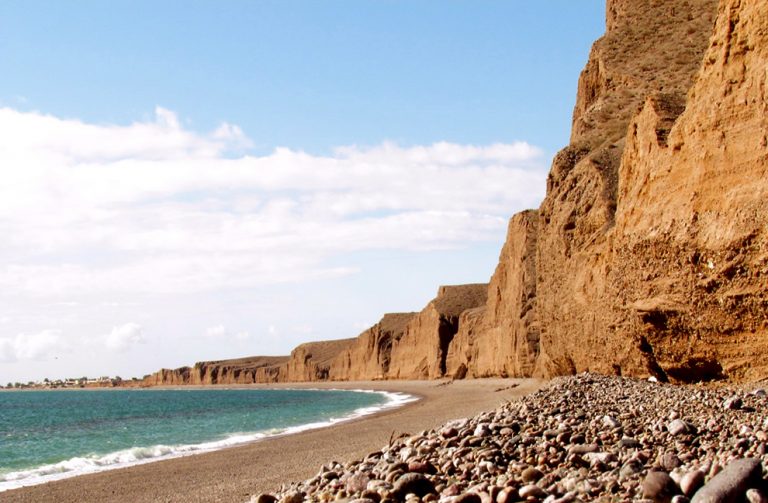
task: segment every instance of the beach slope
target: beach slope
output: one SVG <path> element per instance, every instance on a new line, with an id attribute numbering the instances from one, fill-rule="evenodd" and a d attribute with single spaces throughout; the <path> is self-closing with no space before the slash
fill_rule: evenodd
<path id="1" fill-rule="evenodd" d="M 161 461 L 67 479 L 5 492 L 0 499 L 4 502 L 179 502 L 241 502 L 258 493 L 277 490 L 281 484 L 310 478 L 326 463 L 333 460 L 346 461 L 362 457 L 388 444 L 390 437 L 404 433 L 415 434 L 453 419 L 471 416 L 538 389 L 543 383 L 537 380 L 478 379 L 461 381 L 405 381 L 292 384 L 283 387 L 370 389 L 402 392 L 419 396 L 419 401 L 372 416 L 326 428 L 279 437 L 209 453 Z"/>

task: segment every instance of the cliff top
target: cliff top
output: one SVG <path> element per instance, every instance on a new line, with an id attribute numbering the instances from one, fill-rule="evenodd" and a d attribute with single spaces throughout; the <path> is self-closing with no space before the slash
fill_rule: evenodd
<path id="1" fill-rule="evenodd" d="M 450 317 L 457 317 L 465 310 L 481 306 L 486 303 L 487 297 L 488 283 L 476 283 L 478 284 L 454 285 L 440 286 L 437 296 L 431 303 L 439 314 Z"/>
<path id="2" fill-rule="evenodd" d="M 305 357 L 312 357 L 312 362 L 320 366 L 330 364 L 333 359 L 342 351 L 350 347 L 357 339 L 355 338 L 308 342 L 298 345 L 291 353 L 292 357 L 303 353 Z"/>
<path id="3" fill-rule="evenodd" d="M 410 312 L 406 313 L 386 313 L 379 322 L 378 325 L 382 332 L 399 333 L 403 332 L 408 322 L 418 313 L 414 312 Z"/>
<path id="4" fill-rule="evenodd" d="M 700 65 L 715 19 L 717 0 L 658 0 L 650 1 L 608 0 L 606 7 L 606 34 L 593 44 L 589 62 L 580 76 L 576 104 L 574 108 L 571 144 L 586 145 L 591 149 L 623 139 L 630 119 L 638 111 L 649 94 L 664 93 L 686 93 L 691 86 Z"/>
<path id="5" fill-rule="evenodd" d="M 289 357 L 287 356 L 252 356 L 250 357 L 213 361 L 204 361 L 195 363 L 196 368 L 213 365 L 222 367 L 237 368 L 247 368 L 249 369 L 265 367 L 277 366 L 288 361 Z"/>

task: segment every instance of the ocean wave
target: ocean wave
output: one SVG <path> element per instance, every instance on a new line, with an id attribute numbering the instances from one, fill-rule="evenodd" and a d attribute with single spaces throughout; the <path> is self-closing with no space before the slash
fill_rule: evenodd
<path id="1" fill-rule="evenodd" d="M 359 408 L 341 417 L 289 427 L 250 433 L 234 433 L 221 440 L 185 445 L 158 445 L 147 447 L 136 447 L 101 455 L 88 455 L 30 469 L 0 474 L 0 492 L 86 474 L 115 469 L 167 459 L 214 451 L 233 446 L 260 440 L 265 438 L 292 434 L 304 431 L 321 428 L 373 414 L 384 410 L 398 407 L 418 399 L 413 396 L 402 393 L 367 390 L 345 390 L 351 391 L 382 394 L 388 399 L 383 404 Z"/>

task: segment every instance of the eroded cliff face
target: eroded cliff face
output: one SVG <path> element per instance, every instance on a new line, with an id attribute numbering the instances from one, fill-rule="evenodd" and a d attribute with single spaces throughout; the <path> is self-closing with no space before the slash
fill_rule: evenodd
<path id="1" fill-rule="evenodd" d="M 287 363 L 288 357 L 257 356 L 228 360 L 198 362 L 192 367 L 187 366 L 175 369 L 162 369 L 144 379 L 142 384 L 147 386 L 168 385 L 206 385 L 229 384 L 249 384 L 263 382 L 275 382 L 279 375 L 280 367 Z"/>
<path id="2" fill-rule="evenodd" d="M 555 156 L 547 183 L 547 194 L 539 209 L 519 213 L 511 219 L 505 245 L 490 283 L 439 288 L 438 296 L 419 313 L 388 315 L 356 339 L 298 347 L 285 362 L 259 366 L 254 373 L 225 371 L 222 362 L 161 372 L 151 377 L 160 384 L 246 379 L 266 382 L 299 380 L 561 375 L 585 370 L 684 381 L 715 379 L 747 380 L 768 377 L 768 125 L 768 2 L 763 0 L 607 0 L 606 33 L 593 47 L 579 81 L 570 144 Z"/>
<path id="3" fill-rule="evenodd" d="M 499 263 L 489 283 L 486 306 L 462 313 L 460 320 L 459 330 L 450 347 L 447 360 L 447 374 L 457 377 L 514 376 L 531 376 L 539 350 L 539 329 L 535 306 L 536 300 L 536 249 L 539 217 L 537 211 L 530 210 L 514 215 L 509 224 L 506 241 L 500 255 Z"/>
<path id="4" fill-rule="evenodd" d="M 647 374 L 653 371 L 653 359 L 640 340 L 628 339 L 623 309 L 617 305 L 608 276 L 612 268 L 611 241 L 617 206 L 620 161 L 625 147 L 628 123 L 650 93 L 685 95 L 692 84 L 706 48 L 716 14 L 716 0 L 687 1 L 683 0 L 653 1 L 617 0 L 607 2 L 607 34 L 593 45 L 589 61 L 579 80 L 578 96 L 574 114 L 571 144 L 555 157 L 548 180 L 547 195 L 540 208 L 537 260 L 537 314 L 542 328 L 536 374 L 547 376 L 590 370 L 605 373 Z"/>
<path id="5" fill-rule="evenodd" d="M 614 266 L 607 277 L 620 302 L 629 338 L 645 342 L 661 375 L 672 379 L 727 378 L 735 380 L 754 379 L 768 376 L 768 237 L 768 2 L 757 0 L 730 0 L 721 2 L 715 32 L 683 111 L 679 97 L 651 97 L 630 125 L 621 166 L 616 223 L 613 239 Z"/>
<path id="6" fill-rule="evenodd" d="M 487 298 L 487 284 L 469 284 L 471 285 L 441 286 L 436 297 L 419 313 L 409 321 L 402 336 L 394 339 L 389 370 L 387 377 L 397 379 L 422 379 L 443 377 L 446 373 L 446 366 L 449 349 L 454 337 L 460 329 L 460 315 L 467 310 L 483 306 Z"/>
<path id="7" fill-rule="evenodd" d="M 768 294 L 766 242 L 768 174 L 766 80 L 768 65 L 768 3 L 756 0 L 722 0 L 718 7 L 716 24 L 689 91 L 667 86 L 646 94 L 641 112 L 632 119 L 627 130 L 615 188 L 615 210 L 600 228 L 590 228 L 584 210 L 577 211 L 570 227 L 580 240 L 568 239 L 564 228 L 559 237 L 570 253 L 553 254 L 551 245 L 539 249 L 539 315 L 544 320 L 538 371 L 544 375 L 590 370 L 690 381 L 725 378 L 738 381 L 768 376 L 765 359 L 768 349 Z M 564 218 L 555 219 L 567 206 L 556 200 L 556 188 L 544 204 L 541 242 L 553 245 Z M 573 209 L 599 207 L 600 203 L 582 199 Z M 570 268 L 564 282 L 558 282 L 557 266 Z M 574 188 L 584 190 L 586 176 Z M 568 202 L 575 192 L 569 190 L 564 199 Z"/>
<path id="8" fill-rule="evenodd" d="M 392 348 L 394 341 L 400 339 L 404 333 L 407 325 L 418 313 L 388 313 L 374 326 L 361 333 L 351 346 L 341 352 L 332 362 L 329 371 L 329 379 L 334 380 L 355 380 L 384 379 L 388 376 L 392 355 Z"/>
<path id="9" fill-rule="evenodd" d="M 357 339 L 352 338 L 346 339 L 305 343 L 298 346 L 293 350 L 287 363 L 280 371 L 279 380 L 285 382 L 320 381 L 329 379 L 331 363 L 344 351 L 348 350 Z"/>

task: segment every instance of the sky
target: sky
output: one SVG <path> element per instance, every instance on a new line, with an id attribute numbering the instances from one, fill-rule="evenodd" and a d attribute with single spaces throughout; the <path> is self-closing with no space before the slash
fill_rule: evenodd
<path id="1" fill-rule="evenodd" d="M 354 337 L 389 312 L 420 311 L 441 285 L 488 281 L 496 265 L 510 216 L 540 203 L 551 158 L 568 140 L 577 81 L 592 42 L 604 31 L 604 1 L 549 0 L 545 2 L 465 0 L 87 1 L 9 1 L 0 2 L 0 301 L 0 383 L 101 375 L 131 377 L 205 360 L 284 354 L 305 341 Z"/>

